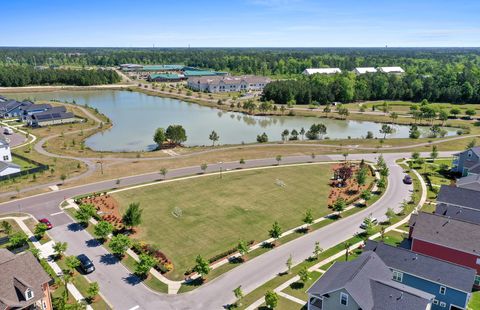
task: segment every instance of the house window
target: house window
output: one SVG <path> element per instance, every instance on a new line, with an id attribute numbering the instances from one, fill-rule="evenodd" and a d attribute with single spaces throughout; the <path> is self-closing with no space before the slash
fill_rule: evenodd
<path id="1" fill-rule="evenodd" d="M 475 278 L 474 285 L 476 286 L 480 286 L 480 275 L 476 275 Z"/>
<path id="2" fill-rule="evenodd" d="M 3 156 L 3 160 L 6 161 L 10 160 L 9 159 L 9 157 L 10 156 L 7 155 Z"/>
<path id="3" fill-rule="evenodd" d="M 348 295 L 342 292 L 340 295 L 340 303 L 343 305 L 348 306 Z"/>
<path id="4" fill-rule="evenodd" d="M 27 301 L 28 300 L 32 299 L 34 295 L 32 290 L 31 289 L 27 289 L 25 293 L 25 297 Z"/>
<path id="5" fill-rule="evenodd" d="M 403 273 L 394 270 L 393 273 L 393 280 L 400 282 L 402 282 L 403 278 Z"/>
<path id="6" fill-rule="evenodd" d="M 444 302 L 440 302 L 440 307 L 446 308 L 444 307 L 446 307 L 446 303 Z"/>
<path id="7" fill-rule="evenodd" d="M 467 155 L 469 158 L 472 157 L 472 151 L 468 151 L 468 155 Z"/>
<path id="8" fill-rule="evenodd" d="M 443 295 L 445 295 L 446 291 L 446 287 L 442 286 L 440 286 L 440 288 L 439 293 Z"/>
<path id="9" fill-rule="evenodd" d="M 434 305 L 438 305 L 439 303 L 440 302 L 436 299 L 434 299 L 433 302 Z"/>
<path id="10" fill-rule="evenodd" d="M 480 258 L 477 258 L 476 260 L 476 264 L 479 265 L 480 265 Z"/>

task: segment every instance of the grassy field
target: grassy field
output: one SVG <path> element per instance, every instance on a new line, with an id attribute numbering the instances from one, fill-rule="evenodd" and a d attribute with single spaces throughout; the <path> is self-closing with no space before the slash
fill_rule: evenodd
<path id="1" fill-rule="evenodd" d="M 306 209 L 311 208 L 315 219 L 331 212 L 326 205 L 329 188 L 328 181 L 332 173 L 330 165 L 307 165 L 309 166 L 281 167 L 224 174 L 222 180 L 217 176 L 208 176 L 197 179 L 179 181 L 120 192 L 113 195 L 120 203 L 122 211 L 132 202 L 139 202 L 144 211 L 143 217 L 144 223 L 140 228 L 138 238 L 157 245 L 174 262 L 175 270 L 169 277 L 180 279 L 185 271 L 193 266 L 195 256 L 200 254 L 208 258 L 234 247 L 240 239 L 261 241 L 268 238 L 268 231 L 276 219 L 284 230 L 300 225 Z M 176 218 L 172 213 L 175 207 L 181 209 L 182 215 Z M 276 184 L 276 179 L 285 182 L 285 187 Z"/>

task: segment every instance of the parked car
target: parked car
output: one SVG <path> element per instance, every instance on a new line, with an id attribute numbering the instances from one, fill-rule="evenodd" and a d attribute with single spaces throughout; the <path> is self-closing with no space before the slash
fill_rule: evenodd
<path id="1" fill-rule="evenodd" d="M 12 129 L 8 127 L 5 127 L 3 131 L 4 134 L 11 135 L 14 133 Z"/>
<path id="2" fill-rule="evenodd" d="M 378 224 L 378 220 L 377 219 L 373 217 L 369 217 L 369 218 L 371 222 L 374 226 Z M 364 229 L 368 228 L 368 226 L 366 222 L 367 219 L 365 219 L 360 226 L 360 228 Z"/>
<path id="3" fill-rule="evenodd" d="M 412 179 L 410 175 L 405 175 L 403 179 L 403 182 L 406 184 L 412 184 Z"/>
<path id="4" fill-rule="evenodd" d="M 38 221 L 41 223 L 42 223 L 46 224 L 47 228 L 48 229 L 52 229 L 53 226 L 49 220 L 45 218 L 43 218 Z"/>
<path id="5" fill-rule="evenodd" d="M 92 261 L 84 254 L 81 254 L 77 256 L 77 257 L 80 262 L 80 268 L 81 268 L 83 272 L 87 274 L 92 272 L 95 271 L 95 267 Z"/>

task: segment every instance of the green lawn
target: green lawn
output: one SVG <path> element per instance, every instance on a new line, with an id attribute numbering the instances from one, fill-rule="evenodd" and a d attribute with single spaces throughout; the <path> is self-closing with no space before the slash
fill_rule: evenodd
<path id="1" fill-rule="evenodd" d="M 37 166 L 35 165 L 30 163 L 14 155 L 12 157 L 12 162 L 20 166 L 22 171 L 25 170 L 29 169 L 34 168 Z"/>
<path id="2" fill-rule="evenodd" d="M 474 291 L 472 294 L 470 301 L 467 308 L 470 310 L 473 310 L 480 309 L 480 291 Z"/>
<path id="3" fill-rule="evenodd" d="M 309 280 L 304 284 L 300 282 L 295 282 L 283 290 L 283 292 L 307 302 L 308 298 L 308 296 L 306 292 L 309 287 L 321 277 L 322 273 L 315 271 L 310 273 L 311 276 Z"/>
<path id="4" fill-rule="evenodd" d="M 390 232 L 385 233 L 383 242 L 386 244 L 388 244 L 394 246 L 398 246 L 404 239 L 404 238 L 408 237 L 408 232 L 402 233 L 395 231 L 388 231 Z M 381 241 L 381 240 L 380 236 L 379 238 L 375 239 L 377 241 Z"/>
<path id="5" fill-rule="evenodd" d="M 278 221 L 284 230 L 300 225 L 306 209 L 311 208 L 315 219 L 331 212 L 326 205 L 327 198 L 330 188 L 328 184 L 332 171 L 329 164 L 289 167 L 284 167 L 228 173 L 224 174 L 222 179 L 217 176 L 208 176 L 194 179 L 154 185 L 112 194 L 120 203 L 122 213 L 131 202 L 139 202 L 144 211 L 143 216 L 144 223 L 140 226 L 138 238 L 156 245 L 173 261 L 175 268 L 168 276 L 174 279 L 181 279 L 185 271 L 193 266 L 195 256 L 200 254 L 208 258 L 234 247 L 240 239 L 261 241 L 268 238 L 268 232 L 273 222 Z M 182 209 L 181 217 L 175 217 L 172 212 L 176 208 Z M 275 181 L 280 180 L 285 183 L 284 188 Z"/>
<path id="6" fill-rule="evenodd" d="M 297 303 L 285 298 L 281 296 L 279 296 L 278 300 L 278 304 L 275 310 L 298 310 L 302 309 L 303 310 L 307 309 L 306 305 L 303 306 Z M 271 308 L 267 308 L 264 303 L 263 305 L 258 308 L 258 310 L 268 310 Z"/>

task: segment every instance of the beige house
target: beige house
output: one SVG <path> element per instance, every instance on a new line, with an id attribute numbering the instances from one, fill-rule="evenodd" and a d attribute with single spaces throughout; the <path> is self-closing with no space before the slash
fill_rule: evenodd
<path id="1" fill-rule="evenodd" d="M 244 76 L 214 76 L 192 77 L 188 79 L 187 83 L 188 87 L 194 90 L 215 93 L 222 92 L 261 91 L 271 81 L 268 77 L 246 75 Z"/>

